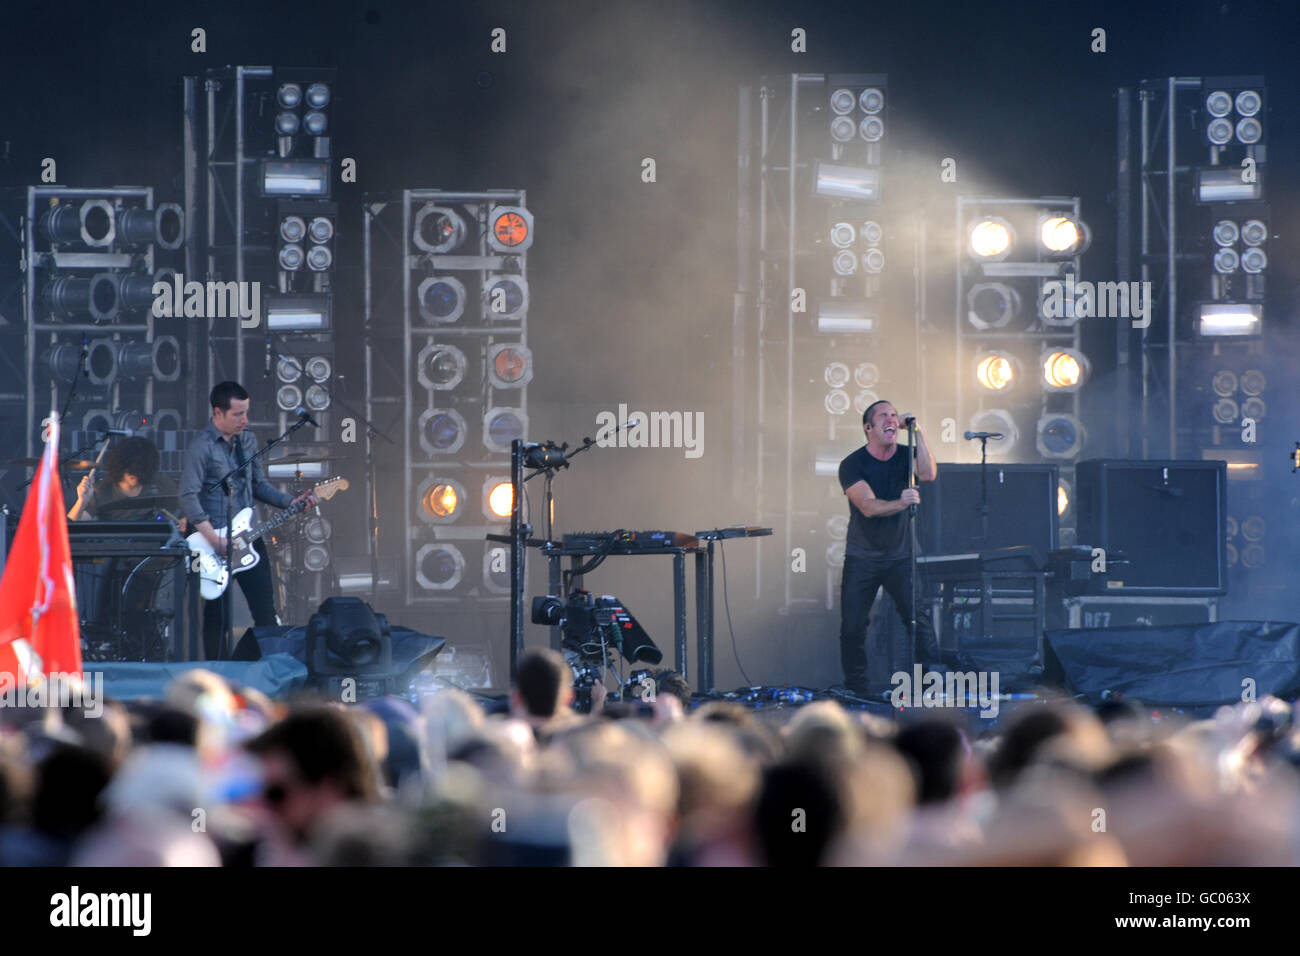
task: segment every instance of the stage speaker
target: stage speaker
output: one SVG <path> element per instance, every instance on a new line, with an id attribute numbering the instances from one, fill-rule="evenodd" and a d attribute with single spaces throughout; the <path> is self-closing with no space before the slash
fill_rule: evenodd
<path id="1" fill-rule="evenodd" d="M 972 553 L 1019 545 L 1028 545 L 1034 548 L 1041 562 L 1057 545 L 1059 524 L 1057 502 L 1059 468 L 1053 464 L 989 464 L 982 479 L 981 465 L 939 464 L 937 481 L 920 484 L 921 504 L 919 510 L 921 547 L 927 555 Z M 984 527 L 980 508 L 982 499 L 988 501 L 987 531 Z M 987 497 L 981 498 L 982 485 Z"/>
<path id="2" fill-rule="evenodd" d="M 1105 549 L 1107 560 L 1107 572 L 1090 575 L 1086 593 L 1164 596 L 1209 596 L 1226 594 L 1226 463 L 1222 461 L 1143 461 L 1096 459 L 1079 462 L 1076 467 L 1077 542 L 1085 547 Z M 1112 563 L 1118 552 L 1129 563 Z"/>

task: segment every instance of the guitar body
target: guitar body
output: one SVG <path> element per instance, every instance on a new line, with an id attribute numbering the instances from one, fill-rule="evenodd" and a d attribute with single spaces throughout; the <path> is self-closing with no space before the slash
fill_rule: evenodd
<path id="1" fill-rule="evenodd" d="M 186 538 L 191 551 L 197 553 L 196 564 L 200 579 L 200 593 L 205 600 L 214 600 L 223 594 L 229 583 L 223 552 L 217 552 L 201 533 L 195 532 Z M 230 572 L 237 574 L 255 567 L 260 561 L 260 555 L 253 547 L 249 535 L 252 525 L 253 512 L 251 508 L 245 508 L 236 514 L 231 526 L 233 541 L 230 558 Z M 217 533 L 225 540 L 225 528 L 220 528 Z"/>
<path id="2" fill-rule="evenodd" d="M 282 510 L 278 516 L 254 529 L 252 508 L 244 508 L 235 515 L 230 527 L 232 540 L 228 573 L 226 567 L 224 549 L 215 550 L 199 531 L 189 535 L 185 540 L 194 554 L 191 568 L 200 575 L 200 593 L 205 600 L 213 600 L 221 596 L 229 585 L 231 574 L 238 574 L 257 566 L 261 559 L 253 544 L 264 534 L 273 530 L 303 511 L 308 505 L 308 498 Z M 348 489 L 349 483 L 345 478 L 332 478 L 315 486 L 312 490 L 320 501 L 328 501 L 335 493 Z M 224 543 L 226 528 L 221 528 L 216 530 Z"/>

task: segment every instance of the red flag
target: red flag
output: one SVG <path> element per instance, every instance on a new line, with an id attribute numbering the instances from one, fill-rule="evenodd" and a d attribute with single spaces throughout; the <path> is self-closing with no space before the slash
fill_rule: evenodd
<path id="1" fill-rule="evenodd" d="M 82 673 L 80 638 L 64 502 L 58 471 L 59 426 L 56 415 L 51 415 L 44 454 L 26 499 L 18 529 L 0 581 L 0 673 L 11 667 L 19 683 L 25 683 L 26 669 L 18 662 L 27 655 L 15 654 L 14 640 L 26 641 L 39 659 L 33 664 L 44 673 Z"/>

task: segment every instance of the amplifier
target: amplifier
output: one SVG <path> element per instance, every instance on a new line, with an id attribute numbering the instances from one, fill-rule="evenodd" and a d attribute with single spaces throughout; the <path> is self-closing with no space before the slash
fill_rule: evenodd
<path id="1" fill-rule="evenodd" d="M 956 554 L 986 551 L 1020 545 L 1029 546 L 1042 557 L 1056 549 L 1059 525 L 1057 504 L 1059 468 L 1053 464 L 989 464 L 983 479 L 988 507 L 987 535 L 981 541 L 981 465 L 939 464 L 937 481 L 920 484 L 921 503 L 919 508 L 920 538 L 923 552 L 929 554 Z"/>
<path id="2" fill-rule="evenodd" d="M 1094 459 L 1076 464 L 1076 500 L 1078 507 L 1078 545 L 1105 550 L 1108 560 L 1118 551 L 1127 562 L 1092 575 L 1087 583 L 1088 593 L 1160 596 L 1219 596 L 1227 593 L 1225 533 L 1226 515 L 1226 463 L 1222 461 L 1145 461 Z"/>

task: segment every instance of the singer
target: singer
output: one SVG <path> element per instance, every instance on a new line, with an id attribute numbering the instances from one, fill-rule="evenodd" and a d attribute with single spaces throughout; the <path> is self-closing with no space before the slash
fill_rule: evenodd
<path id="1" fill-rule="evenodd" d="M 219 480 L 253 456 L 257 450 L 257 440 L 247 430 L 250 396 L 239 383 L 228 381 L 217 384 L 210 393 L 212 420 L 187 448 L 179 490 L 182 515 L 191 527 L 202 534 L 220 555 L 225 551 L 219 529 L 227 527 L 226 498 Z M 258 500 L 283 509 L 304 498 L 313 506 L 318 502 L 310 491 L 296 498 L 275 489 L 264 476 L 258 460 L 230 479 L 230 517 Z M 264 544 L 259 540 L 254 546 L 262 559 L 255 567 L 235 576 L 243 591 L 256 626 L 277 625 L 269 558 Z M 204 651 L 207 659 L 222 659 L 226 650 L 222 645 L 231 592 L 229 587 L 221 599 L 204 603 Z"/>
<path id="2" fill-rule="evenodd" d="M 919 490 L 909 486 L 911 448 L 898 445 L 898 433 L 908 415 L 901 418 L 891 402 L 880 400 L 867 407 L 862 418 L 866 444 L 840 462 L 839 480 L 851 506 L 842 579 L 841 608 L 841 657 L 846 689 L 860 697 L 868 694 L 865 640 L 870 612 L 878 588 L 883 586 L 893 600 L 912 639 L 918 661 L 937 664 L 940 660 L 936 634 L 928 614 L 917 613 L 916 633 L 910 633 L 914 599 L 911 566 L 913 539 L 909 507 L 920 503 Z M 921 481 L 933 481 L 937 476 L 937 465 L 918 426 L 916 477 Z"/>

